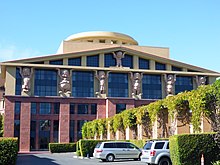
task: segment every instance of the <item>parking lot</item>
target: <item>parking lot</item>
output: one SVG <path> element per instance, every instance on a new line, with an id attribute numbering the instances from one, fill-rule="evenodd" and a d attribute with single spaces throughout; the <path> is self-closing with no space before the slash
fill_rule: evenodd
<path id="1" fill-rule="evenodd" d="M 85 158 L 83 159 L 78 157 L 73 153 L 58 153 L 52 154 L 48 152 L 44 152 L 46 153 L 34 153 L 22 154 L 18 154 L 17 162 L 16 165 L 74 165 L 72 164 L 79 165 L 98 165 L 96 164 L 103 165 L 120 165 L 127 164 L 138 165 L 142 165 L 146 163 L 144 163 L 139 161 L 127 160 L 116 160 L 113 162 L 103 162 L 96 159 L 90 158 L 91 159 Z"/>

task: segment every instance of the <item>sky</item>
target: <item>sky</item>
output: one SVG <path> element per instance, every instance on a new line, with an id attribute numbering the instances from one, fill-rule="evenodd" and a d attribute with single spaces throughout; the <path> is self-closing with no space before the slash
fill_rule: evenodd
<path id="1" fill-rule="evenodd" d="M 25 0 L 0 0 L 0 62 L 24 58 L 42 56 L 51 54 L 55 54 L 62 40 L 73 34 L 90 31 L 111 31 L 126 34 L 132 37 L 142 46 L 168 47 L 170 50 L 170 58 L 182 62 L 194 65 L 215 71 L 220 72 L 220 0 L 131 0 L 53 0 L 39 0 L 35 1 Z"/>

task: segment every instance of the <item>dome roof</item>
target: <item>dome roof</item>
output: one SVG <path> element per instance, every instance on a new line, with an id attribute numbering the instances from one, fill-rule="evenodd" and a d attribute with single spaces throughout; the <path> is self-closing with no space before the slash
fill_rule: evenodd
<path id="1" fill-rule="evenodd" d="M 85 32 L 74 34 L 66 38 L 65 41 L 75 41 L 84 40 L 89 39 L 87 40 L 96 39 L 107 39 L 119 41 L 127 43 L 133 45 L 138 45 L 138 42 L 131 37 L 127 35 L 121 33 L 111 32 L 97 31 L 93 31 L 95 32 Z"/>

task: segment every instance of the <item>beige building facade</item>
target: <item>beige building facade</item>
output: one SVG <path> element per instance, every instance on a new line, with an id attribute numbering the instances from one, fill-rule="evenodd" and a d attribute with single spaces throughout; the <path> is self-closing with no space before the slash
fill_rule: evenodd
<path id="1" fill-rule="evenodd" d="M 203 84 L 212 84 L 220 73 L 170 59 L 169 48 L 145 46 L 139 46 L 137 41 L 128 35 L 112 32 L 87 32 L 72 35 L 62 41 L 56 54 L 39 57 L 9 61 L 0 63 L 1 67 L 1 77 L 4 82 L 4 100 L 2 100 L 3 106 L 5 110 L 5 136 L 8 137 L 20 136 L 20 151 L 41 150 L 48 149 L 48 142 L 71 142 L 76 141 L 81 138 L 81 128 L 84 122 L 99 118 L 105 118 L 110 117 L 126 109 L 148 104 L 151 102 L 164 98 L 169 95 L 174 95 L 184 91 L 192 90 Z"/>

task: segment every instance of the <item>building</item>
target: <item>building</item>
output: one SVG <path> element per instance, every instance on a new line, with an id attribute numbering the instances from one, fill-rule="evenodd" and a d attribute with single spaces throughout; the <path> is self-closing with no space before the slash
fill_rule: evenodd
<path id="1" fill-rule="evenodd" d="M 20 151 L 41 150 L 48 149 L 48 142 L 71 142 L 76 141 L 81 138 L 81 128 L 84 122 L 100 118 L 105 118 L 110 117 L 126 109 L 148 104 L 156 100 L 164 98 L 168 95 L 172 95 L 187 90 L 195 89 L 202 84 L 209 84 L 213 83 L 220 73 L 195 66 L 176 61 L 169 58 L 169 48 L 143 46 L 139 46 L 137 41 L 131 37 L 120 33 L 108 32 L 87 32 L 72 35 L 62 41 L 57 53 L 52 55 L 2 62 L 1 64 L 1 74 L 2 78 L 5 82 L 4 100 L 5 114 L 4 137 L 19 137 L 20 145 Z"/>

